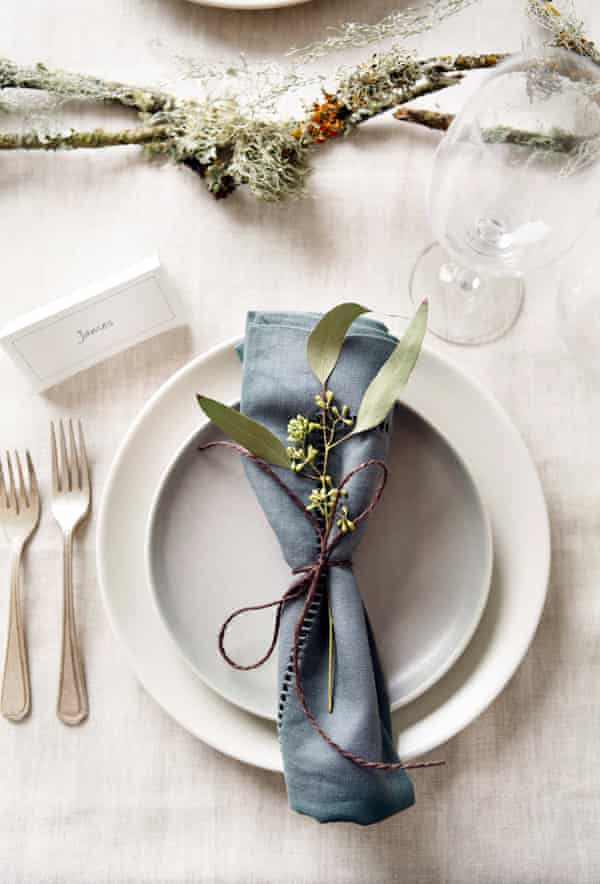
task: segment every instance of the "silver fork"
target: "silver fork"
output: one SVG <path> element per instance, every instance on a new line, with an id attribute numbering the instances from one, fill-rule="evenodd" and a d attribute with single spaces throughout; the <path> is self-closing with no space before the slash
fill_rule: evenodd
<path id="1" fill-rule="evenodd" d="M 88 462 L 81 423 L 78 422 L 78 442 L 76 442 L 72 421 L 68 422 L 69 449 L 68 453 L 64 425 L 60 421 L 58 446 L 54 424 L 51 423 L 52 474 L 52 511 L 63 533 L 63 572 L 64 582 L 62 650 L 57 715 L 62 722 L 68 725 L 78 725 L 88 716 L 88 699 L 84 672 L 75 624 L 73 594 L 72 547 L 74 533 L 79 525 L 88 514 L 90 507 L 90 486 Z M 60 447 L 60 467 L 59 462 L 58 447 Z"/>
<path id="2" fill-rule="evenodd" d="M 30 454 L 27 450 L 25 456 L 30 487 L 26 488 L 20 457 L 15 451 L 15 462 L 18 481 L 17 487 L 10 453 L 6 453 L 7 469 L 6 479 L 0 462 L 0 524 L 3 528 L 12 551 L 11 581 L 9 611 L 9 620 L 0 703 L 2 714 L 12 721 L 22 721 L 30 712 L 30 685 L 28 663 L 21 608 L 21 570 L 24 548 L 38 526 L 40 513 L 40 499 L 37 481 Z"/>

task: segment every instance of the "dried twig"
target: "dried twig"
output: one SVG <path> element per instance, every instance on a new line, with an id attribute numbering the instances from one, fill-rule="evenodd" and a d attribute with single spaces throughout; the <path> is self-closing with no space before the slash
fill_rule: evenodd
<path id="1" fill-rule="evenodd" d="M 443 113 L 419 108 L 403 107 L 396 111 L 393 115 L 396 119 L 402 122 L 408 122 L 416 124 L 432 129 L 442 131 L 446 131 L 454 119 L 455 115 L 450 113 Z"/>
<path id="2" fill-rule="evenodd" d="M 168 131 L 166 127 L 140 127 L 112 132 L 107 132 L 101 129 L 60 134 L 55 135 L 32 132 L 22 134 L 0 133 L 0 150 L 34 150 L 89 149 L 128 145 L 145 145 L 164 142 L 168 136 Z"/>

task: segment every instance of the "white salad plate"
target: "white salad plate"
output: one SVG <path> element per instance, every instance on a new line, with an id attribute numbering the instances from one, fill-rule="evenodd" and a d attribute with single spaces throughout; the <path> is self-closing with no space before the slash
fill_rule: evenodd
<path id="1" fill-rule="evenodd" d="M 550 558 L 550 543 L 547 510 L 536 469 L 517 430 L 492 396 L 445 359 L 425 349 L 405 393 L 404 404 L 425 420 L 413 426 L 434 428 L 468 470 L 487 510 L 494 541 L 494 568 L 489 597 L 477 629 L 463 653 L 434 685 L 393 714 L 399 755 L 408 760 L 439 746 L 475 719 L 503 689 L 522 659 L 535 632 L 546 596 Z M 230 703 L 207 685 L 177 647 L 153 596 L 147 565 L 147 531 L 160 484 L 165 482 L 178 452 L 182 452 L 203 423 L 194 396 L 200 391 L 226 402 L 239 400 L 241 367 L 231 341 L 193 360 L 171 378 L 146 404 L 127 434 L 115 458 L 105 486 L 99 516 L 97 556 L 100 585 L 108 617 L 140 681 L 163 708 L 186 729 L 215 748 L 242 761 L 280 772 L 282 768 L 275 725 Z M 399 539 L 411 513 L 403 513 L 396 495 L 391 494 L 374 515 L 363 542 L 365 549 L 378 519 L 385 519 L 384 505 L 397 512 Z M 233 512 L 233 500 L 212 500 L 202 498 L 203 519 L 209 525 L 207 514 L 229 506 Z M 220 452 L 213 464 L 225 480 L 239 466 Z M 276 553 L 276 542 L 263 524 L 261 543 Z M 290 576 L 281 565 L 282 584 L 273 585 L 273 598 L 286 588 Z M 357 563 L 357 572 L 366 595 L 369 589 Z M 212 552 L 198 543 L 199 560 Z M 254 573 L 250 564 L 244 571 L 249 586 Z M 229 545 L 228 560 L 239 555 L 235 546 Z M 227 560 L 221 561 L 226 575 L 232 565 Z M 256 523 L 263 518 L 254 501 Z M 388 592 L 401 585 L 396 578 Z M 207 587 L 198 586 L 200 600 Z"/>
<path id="2" fill-rule="evenodd" d="M 438 432 L 411 409 L 397 407 L 388 465 L 390 470 L 385 492 L 354 558 L 354 566 L 378 644 L 393 710 L 420 696 L 451 667 L 471 639 L 485 607 L 492 577 L 493 547 L 488 518 L 474 482 L 462 461 Z M 221 449 L 198 453 L 199 444 L 221 437 L 200 413 L 197 420 L 203 424 L 176 454 L 160 483 L 149 521 L 147 552 L 149 582 L 160 614 L 174 642 L 196 673 L 219 694 L 251 713 L 275 720 L 278 696 L 276 655 L 263 667 L 249 671 L 233 670 L 218 653 L 217 639 L 222 623 L 233 610 L 277 598 L 294 579 L 284 562 L 278 544 L 247 481 L 239 458 Z M 233 623 L 227 633 L 227 653 L 245 665 L 262 657 L 272 635 L 274 610 L 251 613 Z"/>

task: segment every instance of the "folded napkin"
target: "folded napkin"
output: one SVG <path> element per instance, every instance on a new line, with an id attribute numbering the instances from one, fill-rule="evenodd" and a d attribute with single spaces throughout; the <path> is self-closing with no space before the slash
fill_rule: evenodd
<path id="1" fill-rule="evenodd" d="M 307 708 L 329 738 L 349 753 L 374 762 L 394 763 L 399 760 L 392 744 L 389 700 L 371 628 L 351 566 L 351 559 L 366 524 L 343 536 L 335 548 L 335 559 L 345 565 L 328 567 L 320 578 L 319 589 L 301 631 L 301 684 Z M 279 637 L 279 704 L 278 729 L 290 806 L 322 822 L 349 821 L 368 826 L 414 804 L 413 786 L 404 769 L 368 769 L 338 752 L 311 723 L 297 695 L 292 664 L 296 625 L 305 601 L 301 596 L 283 604 Z M 319 317 L 315 314 L 275 313 L 252 313 L 248 316 L 245 340 L 239 352 L 243 362 L 241 412 L 269 428 L 285 445 L 288 420 L 298 414 L 311 415 L 320 386 L 308 367 L 306 352 L 307 338 Z M 336 402 L 347 404 L 355 416 L 365 390 L 396 344 L 384 325 L 361 317 L 352 324 L 339 360 L 327 386 L 334 392 Z M 254 463 L 245 462 L 246 471 L 261 506 L 279 540 L 284 557 L 292 570 L 312 565 L 319 556 L 319 542 L 313 526 L 278 484 Z M 352 469 L 372 459 L 385 460 L 391 427 L 386 425 L 353 437 L 331 451 L 330 472 L 337 482 Z M 369 507 L 381 478 L 380 470 L 368 467 L 348 480 L 346 504 L 352 517 Z M 328 713 L 328 597 L 335 631 L 334 710 Z M 311 484 L 288 469 L 276 469 L 278 476 L 305 503 Z"/>

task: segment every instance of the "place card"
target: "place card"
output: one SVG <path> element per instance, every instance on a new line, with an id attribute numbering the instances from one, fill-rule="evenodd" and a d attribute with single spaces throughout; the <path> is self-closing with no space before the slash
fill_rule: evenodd
<path id="1" fill-rule="evenodd" d="M 0 345 L 30 380 L 36 390 L 42 391 L 91 366 L 141 341 L 185 323 L 186 319 L 181 302 L 167 282 L 158 257 L 151 257 L 129 269 L 23 316 L 0 329 Z"/>

